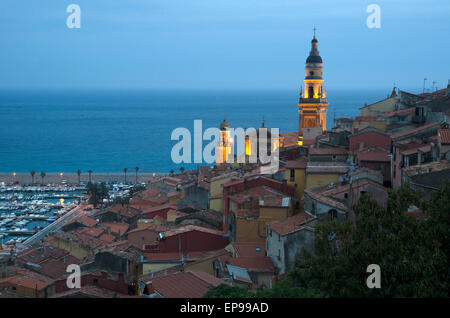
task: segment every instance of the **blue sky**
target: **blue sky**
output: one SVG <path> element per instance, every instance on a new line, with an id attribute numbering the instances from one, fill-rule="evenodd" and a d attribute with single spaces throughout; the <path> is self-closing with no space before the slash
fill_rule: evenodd
<path id="1" fill-rule="evenodd" d="M 435 80 L 439 88 L 446 86 L 449 78 L 450 20 L 450 0 L 391 0 L 385 1 L 343 0 L 126 0 L 0 0 L 0 89 L 158 89 L 162 88 L 189 89 L 297 89 L 304 75 L 304 62 L 309 52 L 313 25 L 317 26 L 320 52 L 324 61 L 324 74 L 327 87 L 336 89 L 391 88 L 395 82 L 399 88 L 421 91 L 424 77 L 428 78 L 427 87 Z M 81 29 L 67 29 L 66 24 L 66 7 L 73 2 L 81 7 Z M 371 2 L 381 6 L 381 29 L 368 29 L 366 8 Z"/>

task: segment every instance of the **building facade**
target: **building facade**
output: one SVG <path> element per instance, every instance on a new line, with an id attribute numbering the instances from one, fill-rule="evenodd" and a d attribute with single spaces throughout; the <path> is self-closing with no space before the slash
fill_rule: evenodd
<path id="1" fill-rule="evenodd" d="M 300 97 L 298 105 L 299 119 L 299 133 L 298 144 L 303 145 L 303 128 L 321 127 L 322 131 L 326 131 L 326 116 L 328 103 L 326 96 L 326 87 L 323 86 L 323 79 L 322 75 L 323 71 L 323 64 L 322 59 L 318 50 L 318 41 L 314 35 L 313 39 L 311 42 L 311 50 L 306 62 L 305 70 L 304 89 L 301 87 Z"/>

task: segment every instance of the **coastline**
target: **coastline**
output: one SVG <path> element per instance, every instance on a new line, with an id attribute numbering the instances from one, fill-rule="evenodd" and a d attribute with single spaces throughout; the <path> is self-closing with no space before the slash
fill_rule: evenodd
<path id="1" fill-rule="evenodd" d="M 78 175 L 75 173 L 63 173 L 62 177 L 59 173 L 54 173 L 48 172 L 44 179 L 44 184 L 60 184 L 64 179 L 69 184 L 78 184 Z M 16 173 L 16 176 L 12 173 L 4 173 L 0 172 L 0 183 L 4 182 L 6 184 L 12 184 L 17 182 L 21 184 L 31 184 L 32 180 L 30 173 Z M 97 173 L 93 172 L 91 178 L 92 182 L 103 182 L 118 183 L 126 181 L 124 173 Z M 166 175 L 165 173 L 138 173 L 138 182 L 148 182 L 155 178 Z M 136 178 L 134 170 L 127 173 L 127 183 L 134 183 Z M 36 172 L 34 179 L 34 185 L 41 185 L 41 179 L 40 172 Z M 86 183 L 89 181 L 89 176 L 87 172 L 81 174 L 80 181 Z"/>

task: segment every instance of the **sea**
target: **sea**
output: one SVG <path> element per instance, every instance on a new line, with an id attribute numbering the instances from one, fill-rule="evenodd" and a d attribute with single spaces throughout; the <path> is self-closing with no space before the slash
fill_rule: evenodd
<path id="1" fill-rule="evenodd" d="M 199 163 L 174 163 L 171 158 L 171 149 L 178 142 L 171 140 L 172 131 L 177 128 L 187 128 L 193 134 L 194 120 L 202 120 L 203 130 L 210 127 L 218 127 L 225 117 L 232 128 L 259 128 L 264 120 L 266 127 L 279 128 L 281 133 L 298 130 L 298 118 L 297 105 L 299 92 L 295 90 L 161 90 L 136 91 L 126 90 L 31 91 L 0 91 L 0 173 L 26 173 L 34 171 L 75 173 L 79 169 L 85 172 L 89 170 L 106 173 L 121 172 L 126 167 L 132 172 L 137 166 L 142 173 L 178 171 L 181 167 L 194 170 Z M 334 118 L 359 116 L 359 107 L 387 97 L 389 90 L 328 90 L 328 101 L 327 126 L 332 127 Z"/>

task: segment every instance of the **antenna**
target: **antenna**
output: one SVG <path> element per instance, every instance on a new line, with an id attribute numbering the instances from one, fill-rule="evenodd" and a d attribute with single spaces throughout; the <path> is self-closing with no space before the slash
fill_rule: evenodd
<path id="1" fill-rule="evenodd" d="M 313 30 L 314 34 L 314 38 L 316 35 L 316 30 L 317 30 L 315 26 L 315 24 Z"/>

